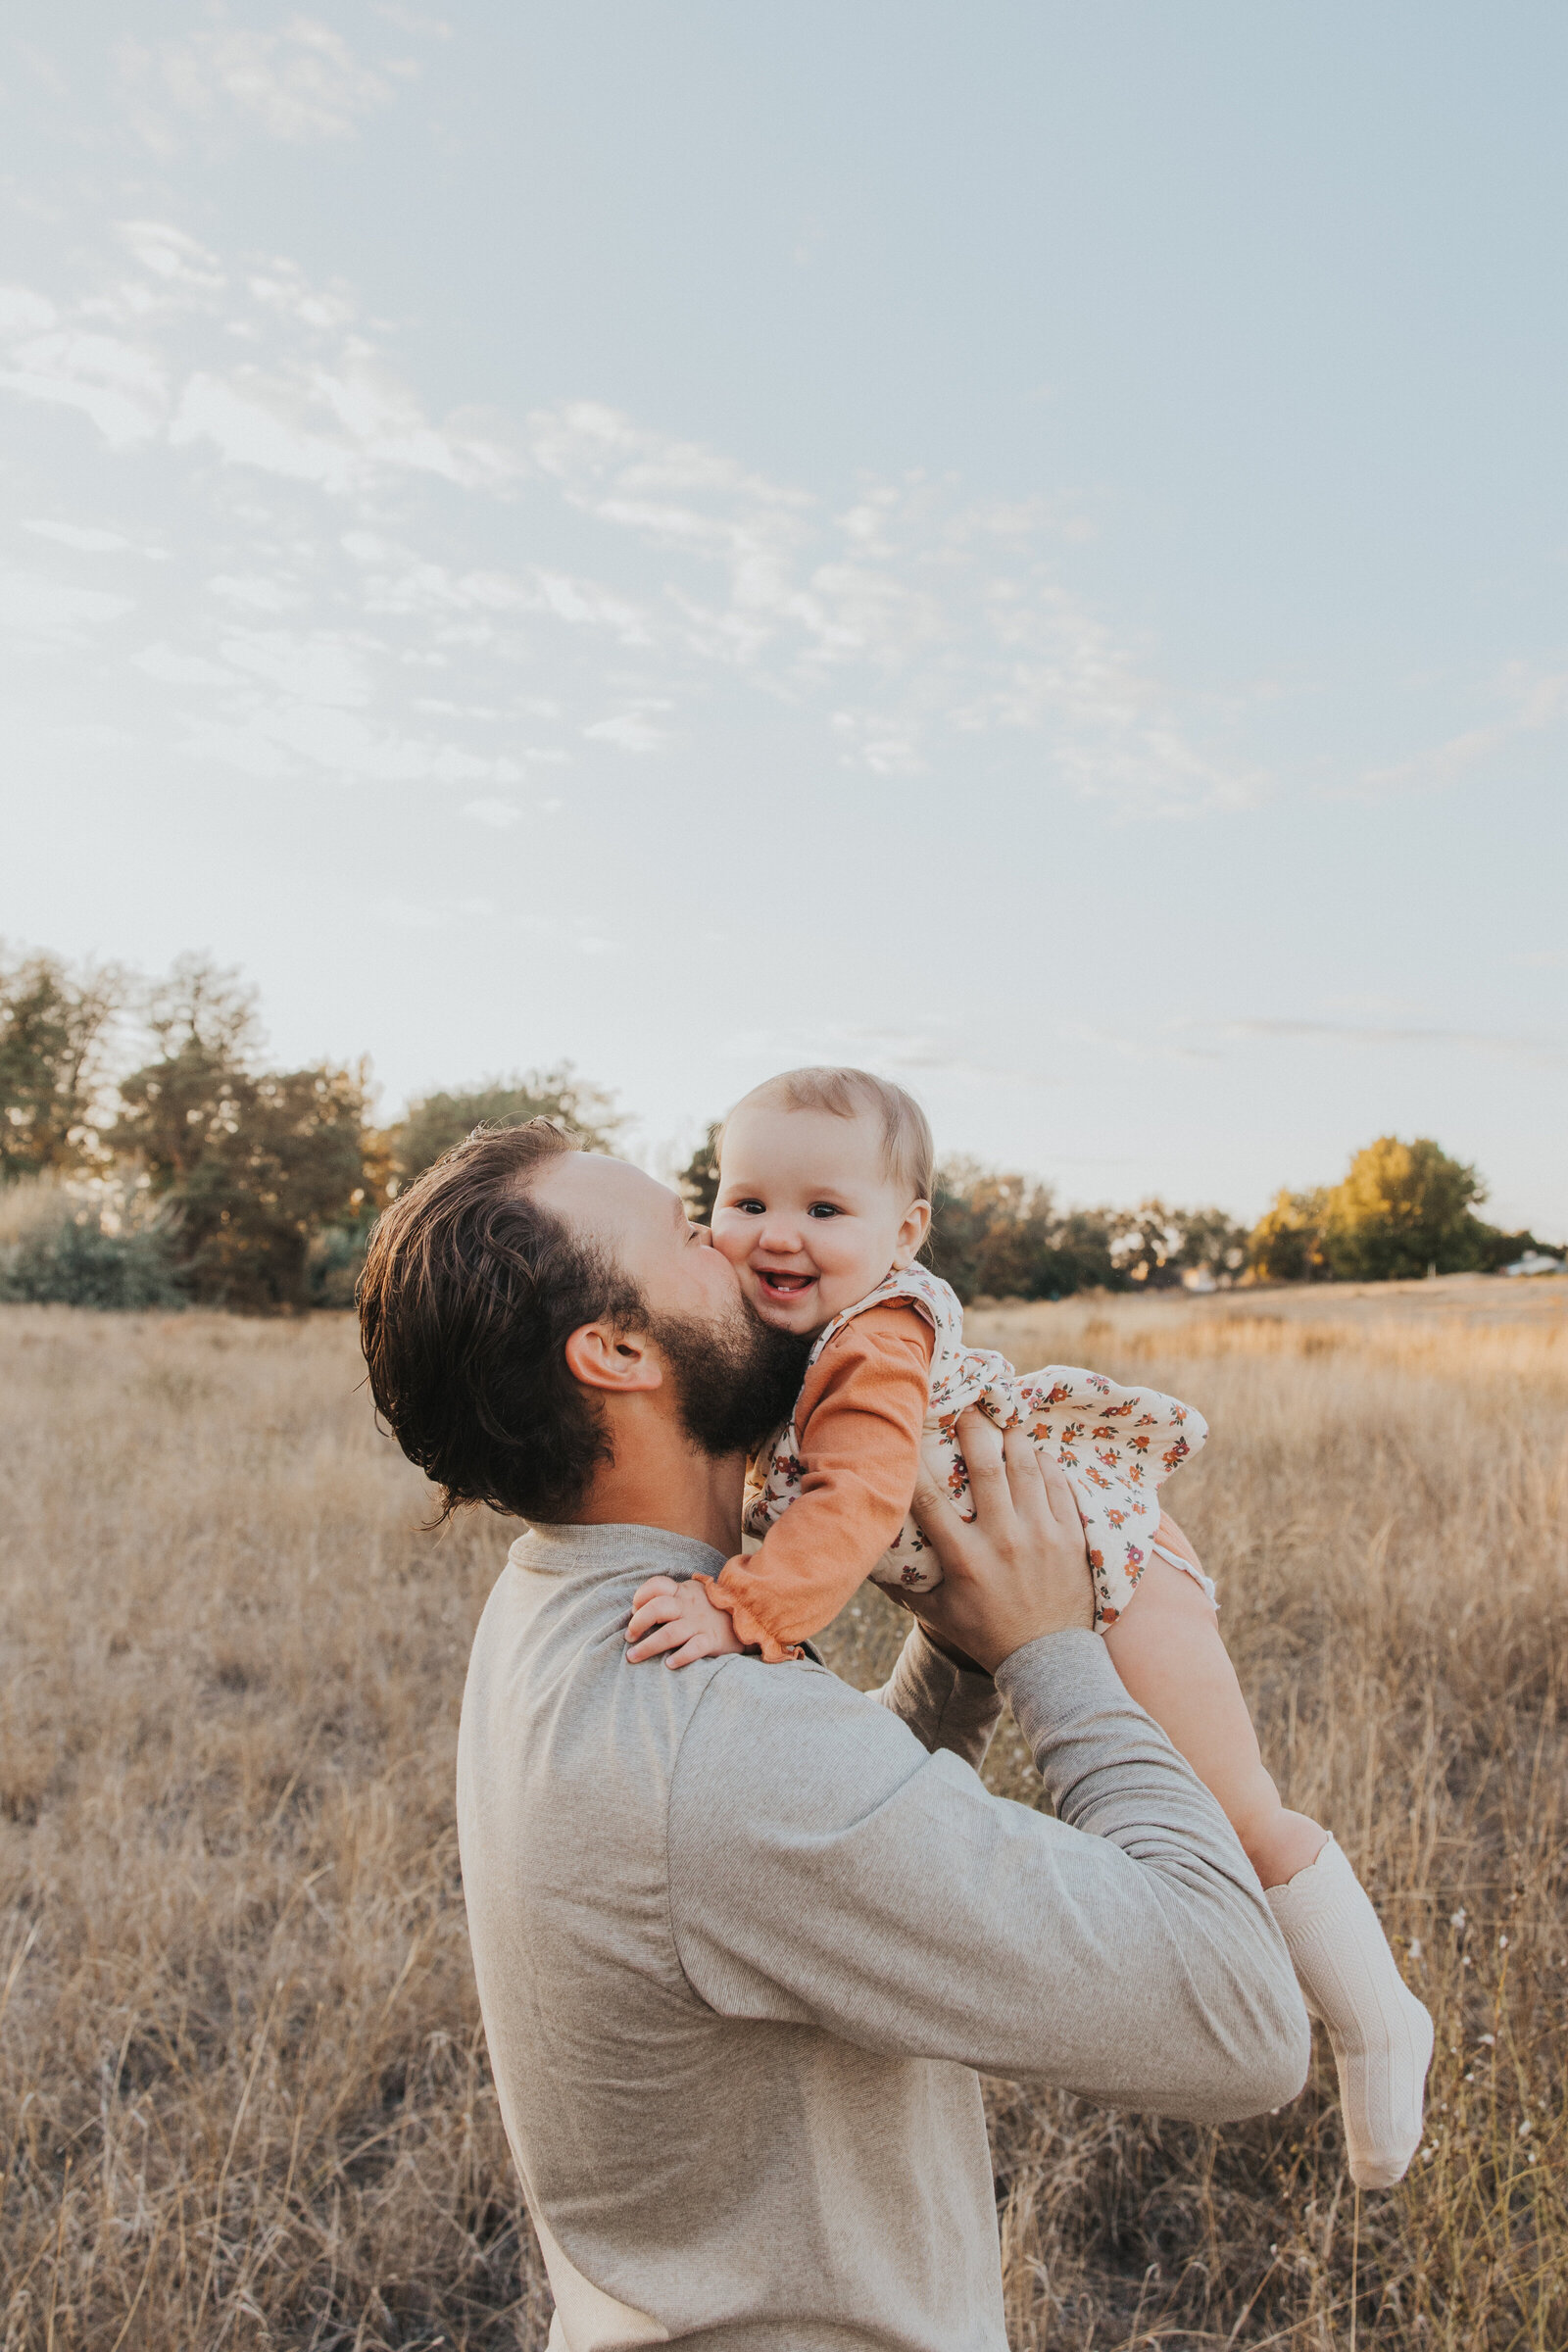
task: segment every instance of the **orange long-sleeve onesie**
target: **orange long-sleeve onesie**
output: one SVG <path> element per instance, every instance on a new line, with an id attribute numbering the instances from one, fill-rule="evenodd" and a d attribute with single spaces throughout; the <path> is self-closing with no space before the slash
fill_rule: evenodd
<path id="1" fill-rule="evenodd" d="M 805 1470 L 801 1494 L 767 1533 L 759 1551 L 727 1560 L 717 1579 L 705 1579 L 710 1599 L 730 1613 L 737 1636 L 772 1663 L 798 1653 L 798 1645 L 831 1622 L 892 1543 L 908 1512 L 918 1471 L 920 1441 L 927 1406 L 934 1332 L 914 1307 L 892 1303 L 868 1308 L 835 1336 L 807 1375 L 794 1415 Z"/>
<path id="2" fill-rule="evenodd" d="M 701 1578 L 715 1604 L 729 1611 L 738 1638 L 772 1663 L 799 1655 L 799 1645 L 831 1622 L 887 1549 L 907 1515 L 917 1478 L 934 1343 L 934 1332 L 914 1308 L 893 1303 L 864 1310 L 834 1337 L 806 1377 L 794 1416 L 803 1463 L 802 1493 L 768 1531 L 759 1551 L 730 1558 L 716 1579 Z M 1192 1547 L 1175 1522 L 1163 1511 L 1153 1543 L 1188 1563 L 1194 1577 L 1212 1593 Z"/>

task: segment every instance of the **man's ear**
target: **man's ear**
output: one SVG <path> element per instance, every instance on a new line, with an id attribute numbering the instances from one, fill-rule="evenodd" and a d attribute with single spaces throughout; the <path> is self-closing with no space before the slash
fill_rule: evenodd
<path id="1" fill-rule="evenodd" d="M 896 1270 L 904 1270 L 913 1262 L 924 1243 L 930 1228 L 933 1213 L 931 1203 L 922 1200 L 912 1203 L 902 1222 L 896 1238 L 893 1262 Z"/>
<path id="2" fill-rule="evenodd" d="M 658 1390 L 663 1383 L 662 1363 L 646 1336 L 635 1332 L 620 1332 L 604 1323 L 591 1323 L 575 1329 L 564 1342 L 564 1360 L 573 1377 L 584 1386 L 614 1395 Z"/>

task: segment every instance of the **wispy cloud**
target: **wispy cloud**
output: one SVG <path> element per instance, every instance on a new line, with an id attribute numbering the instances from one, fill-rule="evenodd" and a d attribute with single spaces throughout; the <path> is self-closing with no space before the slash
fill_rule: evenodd
<path id="1" fill-rule="evenodd" d="M 495 903 L 486 897 L 441 898 L 425 902 L 393 896 L 380 902 L 378 911 L 382 919 L 397 928 L 417 931 L 429 931 L 443 928 L 457 921 L 488 920 L 497 913 Z"/>
<path id="2" fill-rule="evenodd" d="M 169 586 L 136 652 L 140 679 L 182 695 L 171 721 L 191 756 L 270 777 L 325 770 L 349 780 L 504 786 L 537 760 L 648 759 L 758 695 L 818 739 L 819 756 L 873 783 L 970 770 L 981 748 L 1032 768 L 1042 790 L 1102 800 L 1127 816 L 1191 817 L 1246 805 L 1266 780 L 1229 746 L 1231 714 L 1178 685 L 1067 584 L 1071 536 L 1040 503 L 968 499 L 954 480 L 863 480 L 837 502 L 594 402 L 567 402 L 515 420 L 469 409 L 434 416 L 346 286 L 314 282 L 285 256 L 222 256 L 176 224 L 141 217 L 122 223 L 75 289 L 19 287 L 0 297 L 0 389 L 78 415 L 106 453 L 157 483 L 156 512 L 182 514 L 180 544 L 210 549 L 199 595 Z M 253 54 L 252 95 L 305 55 L 323 88 L 342 64 L 291 23 Z M 67 511 L 48 526 L 62 556 L 107 553 L 105 521 Z M 217 74 L 219 32 L 200 54 Z M 518 519 L 498 533 L 498 501 Z"/>
<path id="3" fill-rule="evenodd" d="M 1057 1034 L 1070 1041 L 1140 1062 L 1214 1063 L 1232 1048 L 1326 1047 L 1342 1051 L 1460 1052 L 1554 1068 L 1568 1062 L 1568 1043 L 1548 1036 L 1474 1030 L 1414 1023 L 1355 1023 L 1305 1017 L 1205 1019 L 1182 1015 L 1132 1033 L 1082 1023 L 1058 1022 Z"/>
<path id="4" fill-rule="evenodd" d="M 619 750 L 634 754 L 647 754 L 660 750 L 668 740 L 667 730 L 655 723 L 655 714 L 671 708 L 667 700 L 649 697 L 632 709 L 587 725 L 581 730 L 586 740 L 610 744 Z"/>
<path id="5" fill-rule="evenodd" d="M 136 554 L 153 561 L 168 561 L 167 551 L 159 548 L 141 546 L 120 533 L 106 528 L 46 519 L 24 521 L 23 528 L 37 536 L 81 553 L 98 554 Z"/>
<path id="6" fill-rule="evenodd" d="M 1494 762 L 1525 738 L 1542 734 L 1568 719 L 1568 669 L 1542 672 L 1520 662 L 1508 664 L 1495 688 L 1495 698 L 1505 705 L 1503 715 L 1490 722 L 1462 730 L 1442 743 L 1407 760 L 1366 770 L 1359 789 L 1368 794 L 1392 794 L 1441 790 Z"/>
<path id="7" fill-rule="evenodd" d="M 791 1029 L 775 1027 L 735 1032 L 720 1047 L 726 1058 L 758 1073 L 797 1066 L 848 1064 L 909 1080 L 944 1078 L 1035 1088 L 1055 1086 L 1063 1081 L 1050 1070 L 1006 1065 L 990 1056 L 957 1024 L 938 1016 L 919 1028 L 830 1022 Z"/>
<path id="8" fill-rule="evenodd" d="M 100 589 L 52 581 L 22 570 L 0 569 L 0 623 L 15 641 L 45 647 L 77 648 L 88 642 L 94 631 L 133 611 L 135 600 L 129 596 Z"/>
<path id="9" fill-rule="evenodd" d="M 1366 1025 L 1292 1019 L 1249 1019 L 1223 1022 L 1216 1034 L 1238 1042 L 1286 1043 L 1323 1043 L 1341 1047 L 1454 1050 L 1558 1067 L 1568 1058 L 1568 1047 L 1560 1041 L 1535 1036 L 1420 1025 Z"/>
<path id="10" fill-rule="evenodd" d="M 153 150 L 166 154 L 194 132 L 211 142 L 244 128 L 292 144 L 352 138 L 365 119 L 391 104 L 399 85 L 417 75 L 418 59 L 407 54 L 378 56 L 373 63 L 357 52 L 338 29 L 313 17 L 297 13 L 268 28 L 235 22 L 227 9 L 218 8 L 210 21 L 177 39 L 157 43 L 136 39 L 122 41 L 117 56 L 123 97 L 136 130 Z M 447 29 L 432 19 L 417 27 L 424 36 Z"/>
<path id="11" fill-rule="evenodd" d="M 603 530 L 675 564 L 643 620 L 658 646 L 701 663 L 722 665 L 798 704 L 827 698 L 840 762 L 885 778 L 918 773 L 971 738 L 994 733 L 1038 743 L 1044 779 L 1138 812 L 1179 815 L 1247 805 L 1265 787 L 1258 769 L 1212 746 L 1213 712 L 1183 710 L 1181 697 L 1069 591 L 1059 574 L 1062 534 L 1039 506 L 966 501 L 955 486 L 918 477 L 864 485 L 857 501 L 835 515 L 804 489 L 771 481 L 718 452 L 652 430 L 600 404 L 577 402 L 533 416 L 528 446 L 536 467 Z"/>

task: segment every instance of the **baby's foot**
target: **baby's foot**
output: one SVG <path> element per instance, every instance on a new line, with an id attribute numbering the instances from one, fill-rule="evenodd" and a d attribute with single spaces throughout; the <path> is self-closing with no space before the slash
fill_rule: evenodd
<path id="1" fill-rule="evenodd" d="M 1348 2169 L 1355 2186 L 1374 2189 L 1391 2187 L 1402 2178 L 1422 2139 L 1425 2082 L 1434 2046 L 1434 2025 L 1424 2005 L 1400 1983 L 1396 1996 L 1396 2016 L 1369 2042 L 1358 2047 L 1332 2027 L 1327 2030 L 1336 2060 L 1345 2129 Z"/>
<path id="2" fill-rule="evenodd" d="M 1341 1848 L 1330 1838 L 1312 1864 L 1267 1893 L 1309 2008 L 1326 2025 L 1336 2059 L 1351 2180 L 1359 2188 L 1389 2188 L 1402 2177 L 1421 2141 L 1425 2081 L 1433 2050 L 1433 2026 L 1426 2008 L 1405 1986 L 1373 1908 Z"/>

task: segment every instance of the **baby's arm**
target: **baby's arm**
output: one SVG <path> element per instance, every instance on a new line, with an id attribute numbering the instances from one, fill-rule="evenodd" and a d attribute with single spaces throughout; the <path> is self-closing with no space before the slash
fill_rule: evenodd
<path id="1" fill-rule="evenodd" d="M 803 1461 L 802 1491 L 753 1554 L 732 1557 L 715 1580 L 652 1578 L 635 1595 L 628 1655 L 639 1659 L 663 1652 L 672 1666 L 732 1649 L 755 1647 L 771 1663 L 798 1653 L 798 1645 L 829 1624 L 894 1540 L 907 1513 L 917 1474 L 934 1339 L 930 1328 L 912 1306 L 869 1307 L 828 1345 L 806 1380 L 795 1418 Z"/>

